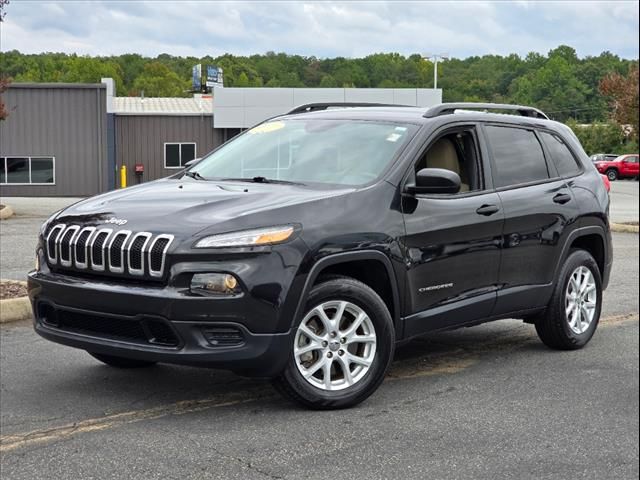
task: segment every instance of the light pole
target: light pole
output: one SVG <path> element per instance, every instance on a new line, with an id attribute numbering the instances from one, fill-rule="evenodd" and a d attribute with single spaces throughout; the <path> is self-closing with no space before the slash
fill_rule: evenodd
<path id="1" fill-rule="evenodd" d="M 437 87 L 437 82 L 438 60 L 444 60 L 449 58 L 449 53 L 441 53 L 439 54 L 425 54 L 422 58 L 426 60 L 432 60 L 434 64 L 434 89 L 438 88 Z"/>

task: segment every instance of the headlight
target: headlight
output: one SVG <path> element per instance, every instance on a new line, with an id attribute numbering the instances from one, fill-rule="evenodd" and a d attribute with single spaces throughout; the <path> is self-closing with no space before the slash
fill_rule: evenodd
<path id="1" fill-rule="evenodd" d="M 268 245 L 281 243 L 289 239 L 294 233 L 294 226 L 277 226 L 271 227 L 234 232 L 230 233 L 212 235 L 201 239 L 195 244 L 195 248 L 237 247 L 240 246 L 251 246 Z"/>

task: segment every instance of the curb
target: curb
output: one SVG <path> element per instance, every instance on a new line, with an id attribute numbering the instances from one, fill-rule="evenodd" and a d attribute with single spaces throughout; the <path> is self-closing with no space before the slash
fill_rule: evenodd
<path id="1" fill-rule="evenodd" d="M 16 298 L 6 299 L 0 300 L 0 324 L 15 322 L 32 318 L 32 313 L 31 304 L 29 298 L 25 296 Z"/>
<path id="2" fill-rule="evenodd" d="M 0 300 L 0 324 L 14 322 L 31 319 L 33 315 L 30 301 L 28 296 L 22 296 L 24 297 L 19 297 Z M 25 284 L 27 283 L 23 281 L 12 280 L 14 282 Z"/>
<path id="3" fill-rule="evenodd" d="M 639 226 L 637 225 L 633 225 L 618 223 L 611 223 L 610 228 L 611 226 L 611 231 L 617 233 L 634 233 L 638 234 L 639 232 Z"/>
<path id="4" fill-rule="evenodd" d="M 9 205 L 4 205 L 4 206 L 0 211 L 0 220 L 5 220 L 11 217 L 14 213 L 12 209 Z"/>

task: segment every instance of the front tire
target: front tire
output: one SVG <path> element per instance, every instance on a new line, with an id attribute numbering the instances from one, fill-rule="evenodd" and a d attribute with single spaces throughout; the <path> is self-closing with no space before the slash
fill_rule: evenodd
<path id="1" fill-rule="evenodd" d="M 382 382 L 393 357 L 395 342 L 395 334 L 391 317 L 383 300 L 368 285 L 348 277 L 332 278 L 313 287 L 306 303 L 303 317 L 294 327 L 293 343 L 286 368 L 280 376 L 273 380 L 274 386 L 281 393 L 304 406 L 315 409 L 334 409 L 351 407 L 363 401 L 373 393 Z"/>
<path id="2" fill-rule="evenodd" d="M 96 353 L 92 352 L 88 352 L 91 356 L 103 363 L 112 367 L 124 369 L 138 368 L 142 368 L 152 366 L 157 362 L 146 361 L 126 358 L 103 354 Z"/>
<path id="3" fill-rule="evenodd" d="M 612 181 L 616 181 L 618 178 L 618 174 L 617 170 L 613 169 L 610 169 L 606 171 L 606 174 L 609 180 Z"/>
<path id="4" fill-rule="evenodd" d="M 602 282 L 598 265 L 590 254 L 583 250 L 575 250 L 570 253 L 562 268 L 551 299 L 545 313 L 535 321 L 536 330 L 541 341 L 550 348 L 564 350 L 572 350 L 581 348 L 587 344 L 595 333 L 600 317 L 602 302 Z"/>

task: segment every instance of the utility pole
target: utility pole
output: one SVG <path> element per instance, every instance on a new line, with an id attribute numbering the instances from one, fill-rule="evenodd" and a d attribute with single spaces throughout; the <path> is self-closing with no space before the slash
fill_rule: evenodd
<path id="1" fill-rule="evenodd" d="M 424 54 L 422 58 L 425 60 L 432 60 L 434 64 L 434 89 L 438 88 L 437 87 L 438 64 L 438 61 L 448 59 L 449 55 L 448 53 L 432 54 Z"/>

